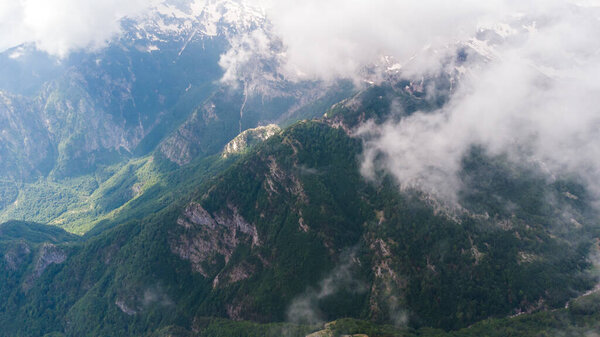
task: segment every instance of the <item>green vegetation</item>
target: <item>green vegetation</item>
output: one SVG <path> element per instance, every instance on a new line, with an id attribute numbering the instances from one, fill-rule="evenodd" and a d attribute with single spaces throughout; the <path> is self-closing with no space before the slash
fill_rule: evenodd
<path id="1" fill-rule="evenodd" d="M 12 219 L 23 219 L 60 226 L 65 229 L 78 234 L 82 234 L 92 228 L 97 222 L 102 220 L 153 185 L 159 182 L 159 175 L 152 162 L 152 157 L 147 157 L 130 161 L 123 165 L 116 165 L 108 167 L 91 174 L 69 179 L 55 180 L 51 178 L 41 178 L 37 181 L 23 184 L 18 197 L 0 213 L 0 219 L 6 221 Z"/>
<path id="2" fill-rule="evenodd" d="M 494 319 L 489 319 L 460 330 L 448 332 L 439 329 L 425 328 L 416 329 L 405 327 L 398 327 L 391 325 L 380 325 L 372 322 L 347 318 L 337 320 L 318 327 L 301 326 L 289 324 L 259 324 L 247 322 L 238 322 L 215 319 L 205 319 L 203 324 L 197 327 L 198 333 L 193 333 L 183 328 L 169 327 L 156 332 L 152 336 L 194 337 L 207 336 L 215 337 L 224 336 L 248 337 L 257 336 L 307 336 L 310 332 L 319 337 L 338 337 L 350 335 L 366 335 L 370 337 L 518 337 L 550 337 L 561 336 L 584 337 L 591 336 L 600 329 L 600 311 L 596 303 L 600 299 L 598 294 L 593 294 L 574 301 L 573 305 L 583 306 L 584 312 L 579 307 L 531 314 L 525 314 L 514 318 Z"/>
<path id="3" fill-rule="evenodd" d="M 47 223 L 65 213 L 71 205 L 78 203 L 82 199 L 76 190 L 62 184 L 52 182 L 41 178 L 38 182 L 24 184 L 18 196 L 14 202 L 3 210 L 1 218 L 5 221 L 13 219 L 26 220 Z"/>
<path id="4" fill-rule="evenodd" d="M 17 199 L 18 195 L 18 189 L 15 183 L 10 181 L 0 181 L 0 211 L 6 207 Z"/>
<path id="5" fill-rule="evenodd" d="M 50 226 L 27 222 L 12 221 L 0 224 L 0 242 L 24 241 L 37 244 L 46 242 L 55 243 L 62 243 L 75 241 L 79 240 L 79 237 L 68 233 L 61 229 L 54 226 Z"/>
<path id="6" fill-rule="evenodd" d="M 15 222 L 0 225 L 0 279 L 0 323 L 3 333 L 10 336 L 301 336 L 324 329 L 323 336 L 363 333 L 372 336 L 550 336 L 562 332 L 577 335 L 598 329 L 599 315 L 596 294 L 567 302 L 594 287 L 596 279 L 588 257 L 598 249 L 592 242 L 598 236 L 597 215 L 583 186 L 570 176 L 547 182 L 534 167 L 521 167 L 475 147 L 463 160 L 461 176 L 465 188 L 458 192 L 463 209 L 445 208 L 417 190 L 399 190 L 391 177 L 382 174 L 373 182 L 366 182 L 359 172 L 360 140 L 348 136 L 343 127 L 352 127 L 369 117 L 382 121 L 393 104 L 404 103 L 403 113 L 430 108 L 438 104 L 404 92 L 405 82 L 396 86 L 372 88 L 354 97 L 360 104 L 339 104 L 321 121 L 300 121 L 240 154 L 221 156 L 219 143 L 235 131 L 204 123 L 203 110 L 197 110 L 190 130 L 201 131 L 196 155 L 191 156 L 187 165 L 177 166 L 162 150 L 70 178 L 47 177 L 19 186 L 18 196 L 8 188 L 1 198 L 6 201 L 0 219 L 38 219 L 84 235 L 79 238 L 54 227 Z M 233 109 L 222 121 L 230 124 L 240 111 Z M 324 327 L 319 322 L 336 321 Z M 508 318 L 523 311 L 531 313 Z"/>
<path id="7" fill-rule="evenodd" d="M 463 196 L 473 210 L 489 213 L 486 218 L 466 214 L 451 215 L 428 204 L 419 192 L 400 192 L 386 176 L 377 183 L 366 183 L 359 174 L 357 157 L 362 149 L 359 141 L 321 122 L 299 122 L 240 157 L 208 157 L 179 168 L 158 154 L 113 169 L 87 198 L 102 215 L 82 241 L 63 244 L 69 258 L 63 263 L 52 264 L 36 279 L 27 279 L 36 264 L 33 253 L 24 263 L 22 271 L 0 287 L 10 300 L 2 305 L 0 322 L 10 335 L 26 336 L 57 332 L 70 336 L 124 335 L 241 336 L 276 335 L 284 331 L 298 336 L 318 329 L 301 325 L 242 323 L 205 317 L 233 318 L 264 323 L 290 321 L 310 324 L 313 316 L 328 322 L 342 317 L 355 317 L 337 322 L 335 333 L 365 333 L 376 336 L 469 336 L 491 328 L 493 333 L 523 325 L 532 330 L 552 319 L 566 317 L 562 326 L 548 324 L 549 329 L 589 327 L 597 313 L 578 313 L 548 310 L 563 307 L 567 300 L 592 287 L 589 266 L 590 241 L 582 240 L 575 244 L 563 234 L 553 206 L 548 208 L 543 197 L 548 190 L 564 196 L 565 189 L 584 198 L 576 183 L 536 183 L 545 193 L 518 181 L 535 179 L 530 171 L 494 164 L 496 159 L 475 153 L 465 163 L 465 179 L 486 171 L 508 186 L 522 186 L 528 193 L 504 194 L 492 204 L 475 202 L 492 198 L 488 179 L 470 180 L 470 194 Z M 179 224 L 190 201 L 200 204 L 220 224 L 211 232 L 205 226 L 193 224 L 188 227 Z M 583 224 L 578 235 L 592 237 L 594 229 L 586 203 L 569 209 Z M 520 310 L 542 311 L 508 320 L 494 319 L 477 324 L 465 330 L 457 330 L 491 317 L 504 317 Z M 500 202 L 518 202 L 521 207 L 512 213 L 501 213 Z M 407 323 L 418 330 L 395 329 L 391 323 Z M 294 309 L 303 300 L 309 303 L 308 314 Z M 215 244 L 218 249 L 200 253 L 204 244 Z M 324 280 L 330 280 L 337 288 L 325 291 Z M 256 228 L 256 240 L 249 228 L 241 231 L 245 223 Z M 202 257 L 197 263 L 185 257 L 194 254 Z M 14 235 L 8 241 L 16 244 L 22 239 Z M 457 331 L 430 330 L 426 326 Z M 26 327 L 12 322 L 29 322 Z M 92 186 L 79 179 L 80 186 Z"/>
<path id="8" fill-rule="evenodd" d="M 350 128 L 355 127 L 368 120 L 380 123 L 390 119 L 398 119 L 404 116 L 409 115 L 417 111 L 431 111 L 442 106 L 445 102 L 448 96 L 446 94 L 450 86 L 448 79 L 444 77 L 428 79 L 422 86 L 426 87 L 430 86 L 435 88 L 433 96 L 427 97 L 424 92 L 416 92 L 406 88 L 411 87 L 411 82 L 405 81 L 400 81 L 396 83 L 383 83 L 377 86 L 371 86 L 349 98 L 346 99 L 334 105 L 325 115 L 327 119 L 331 121 L 340 122 Z"/>

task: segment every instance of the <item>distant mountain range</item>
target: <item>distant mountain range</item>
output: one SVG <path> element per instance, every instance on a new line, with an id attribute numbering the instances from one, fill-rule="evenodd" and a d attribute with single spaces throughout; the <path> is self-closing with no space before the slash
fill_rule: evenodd
<path id="1" fill-rule="evenodd" d="M 381 170 L 368 180 L 359 171 L 365 140 L 355 131 L 368 122 L 381 123 L 444 107 L 457 82 L 469 75 L 468 58 L 492 58 L 494 40 L 503 37 L 491 30 L 467 43 L 460 43 L 447 71 L 416 81 L 404 78 L 400 67 L 391 57 L 374 66 L 386 68 L 378 82 L 366 77 L 361 87 L 350 82 L 292 81 L 279 73 L 274 58 L 248 59 L 236 68 L 226 69 L 222 57 L 246 34 L 259 31 L 269 37 L 269 25 L 262 11 L 233 1 L 210 1 L 202 8 L 162 5 L 144 17 L 124 20 L 124 34 L 99 51 L 74 53 L 64 59 L 55 59 L 26 44 L 0 53 L 0 109 L 0 221 L 0 336 L 361 336 L 593 336 L 600 328 L 595 258 L 600 254 L 598 214 L 586 185 L 572 176 L 546 180 L 537 166 L 517 164 L 474 145 L 460 163 L 459 203 L 453 206 L 418 188 L 400 188 L 394 178 Z M 235 80 L 223 79 L 228 70 L 239 72 Z"/>

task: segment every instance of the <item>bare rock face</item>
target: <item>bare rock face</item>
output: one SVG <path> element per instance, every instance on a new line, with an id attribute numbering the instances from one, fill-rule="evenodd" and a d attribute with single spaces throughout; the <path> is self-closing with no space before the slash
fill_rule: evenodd
<path id="1" fill-rule="evenodd" d="M 180 166 L 187 164 L 197 155 L 202 152 L 200 134 L 201 136 L 201 126 L 203 126 L 202 118 L 198 117 L 198 112 L 195 112 L 175 133 L 175 134 L 166 139 L 160 146 L 161 153 L 167 157 L 172 162 Z"/>
<path id="2" fill-rule="evenodd" d="M 198 156 L 211 152 L 211 147 L 215 139 L 209 136 L 209 128 L 214 126 L 222 122 L 218 114 L 217 105 L 222 103 L 216 102 L 211 99 L 198 108 L 174 133 L 163 141 L 159 147 L 160 152 L 172 162 L 180 166 L 186 165 Z M 221 95 L 227 96 L 225 92 L 220 92 Z"/>
<path id="3" fill-rule="evenodd" d="M 190 261 L 194 270 L 209 278 L 208 266 L 216 264 L 220 256 L 228 263 L 231 256 L 240 243 L 244 243 L 256 246 L 261 245 L 256 227 L 245 220 L 239 213 L 236 207 L 228 204 L 228 208 L 215 215 L 209 213 L 199 203 L 191 203 L 186 208 L 184 212 L 177 221 L 179 229 L 170 241 L 171 250 L 181 258 Z"/>
<path id="4" fill-rule="evenodd" d="M 61 264 L 66 260 L 67 256 L 65 252 L 60 248 L 52 244 L 46 243 L 41 247 L 37 261 L 35 266 L 34 273 L 36 278 L 42 275 L 46 268 L 52 264 Z"/>
<path id="5" fill-rule="evenodd" d="M 24 98 L 13 96 L 0 91 L 0 174 L 1 178 L 20 179 L 28 179 L 49 171 L 54 159 L 53 147 L 51 143 L 50 136 L 43 123 L 38 117 L 37 104 Z"/>
<path id="6" fill-rule="evenodd" d="M 14 247 L 10 249 L 5 253 L 4 258 L 8 269 L 14 271 L 18 269 L 25 261 L 27 257 L 31 252 L 30 247 L 25 243 L 21 242 Z"/>
<path id="7" fill-rule="evenodd" d="M 191 229 L 195 225 L 207 226 L 211 228 L 211 229 L 215 229 L 217 225 L 216 221 L 213 218 L 200 204 L 196 203 L 191 203 L 185 210 L 184 217 L 180 217 L 177 222 L 179 225 L 183 226 L 187 229 Z"/>
<path id="8" fill-rule="evenodd" d="M 22 287 L 27 290 L 32 286 L 34 281 L 39 278 L 50 265 L 55 264 L 61 264 L 66 261 L 67 255 L 62 248 L 61 248 L 49 243 L 44 243 L 41 247 L 39 251 L 38 256 L 35 262 L 34 270 L 26 279 Z"/>
<path id="9" fill-rule="evenodd" d="M 137 311 L 129 307 L 124 301 L 116 299 L 118 300 L 115 301 L 115 305 L 124 313 L 130 316 L 137 314 Z"/>
<path id="10" fill-rule="evenodd" d="M 375 277 L 370 289 L 371 293 L 369 306 L 372 317 L 383 318 L 387 316 L 398 324 L 403 324 L 406 317 L 402 309 L 405 305 L 405 290 L 408 286 L 408 282 L 398 271 L 394 262 L 391 247 L 395 242 L 379 238 L 371 237 L 369 247 L 373 254 L 373 259 L 372 270 Z"/>
<path id="11" fill-rule="evenodd" d="M 266 126 L 260 126 L 256 128 L 246 130 L 236 137 L 226 145 L 223 151 L 223 157 L 227 157 L 233 154 L 242 153 L 250 148 L 255 145 L 268 139 L 282 130 L 275 124 L 271 124 Z"/>
<path id="12" fill-rule="evenodd" d="M 213 290 L 221 286 L 229 285 L 246 279 L 253 275 L 255 271 L 255 266 L 244 262 L 220 273 L 214 278 L 213 283 Z"/>
<path id="13" fill-rule="evenodd" d="M 281 193 L 287 193 L 297 198 L 303 203 L 308 203 L 308 197 L 301 182 L 296 175 L 288 173 L 281 168 L 273 156 L 266 158 L 269 172 L 265 177 L 263 187 L 268 194 L 271 195 Z M 297 150 L 292 143 L 291 146 L 296 153 Z"/>

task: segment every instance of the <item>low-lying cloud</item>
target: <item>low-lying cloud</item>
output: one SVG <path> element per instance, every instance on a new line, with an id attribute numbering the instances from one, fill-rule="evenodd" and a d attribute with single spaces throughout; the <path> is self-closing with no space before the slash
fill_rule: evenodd
<path id="1" fill-rule="evenodd" d="M 459 45 L 472 42 L 483 49 L 486 57 L 468 59 L 464 72 L 447 105 L 436 112 L 418 112 L 398 122 L 364 125 L 357 133 L 366 139 L 363 173 L 371 177 L 376 169 L 383 169 L 395 176 L 402 186 L 417 186 L 451 199 L 460 183 L 457 177 L 462 157 L 472 145 L 482 146 L 492 154 L 508 154 L 514 161 L 533 161 L 552 174 L 578 174 L 593 187 L 600 178 L 600 83 L 600 40 L 596 37 L 600 31 L 600 0 L 458 0 L 454 1 L 438 0 L 239 0 L 248 5 L 263 7 L 268 23 L 265 30 L 250 31 L 232 39 L 232 49 L 221 57 L 225 83 L 250 82 L 276 80 L 268 76 L 286 75 L 289 79 L 332 80 L 343 78 L 362 79 L 366 68 L 394 60 L 404 77 L 423 77 L 447 69 Z M 17 0 L 0 2 L 0 50 L 29 42 L 52 54 L 63 56 L 76 49 L 100 47 L 121 31 L 121 19 L 142 14 L 159 1 L 135 0 L 125 2 L 114 0 Z M 486 28 L 492 28 L 493 40 L 475 39 Z M 196 7 L 209 2 L 193 1 Z"/>
<path id="2" fill-rule="evenodd" d="M 295 298 L 290 305 L 287 311 L 287 317 L 289 322 L 300 324 L 319 324 L 325 322 L 325 318 L 319 307 L 319 301 L 336 294 L 342 290 L 350 291 L 353 293 L 363 293 L 367 290 L 364 283 L 356 278 L 352 270 L 356 262 L 356 246 L 343 252 L 340 263 L 324 278 L 320 282 L 317 288 L 310 288 L 303 294 Z"/>
<path id="3" fill-rule="evenodd" d="M 278 40 L 274 39 L 265 29 L 255 29 L 230 38 L 231 48 L 220 57 L 219 64 L 224 71 L 221 82 L 229 85 L 235 87 L 243 82 L 245 93 L 264 93 L 269 91 L 269 84 L 276 81 L 278 72 L 277 66 L 281 61 L 281 46 Z"/>
<path id="4" fill-rule="evenodd" d="M 281 39 L 285 50 L 285 58 L 281 64 L 282 72 L 296 78 L 330 80 L 340 78 L 361 78 L 363 70 L 387 57 L 399 62 L 402 75 L 409 77 L 420 77 L 447 70 L 459 45 L 472 45 L 471 55 L 482 53 L 484 57 L 470 57 L 460 71 L 463 75 L 445 107 L 435 112 L 418 112 L 397 122 L 364 125 L 357 134 L 365 138 L 365 150 L 362 170 L 364 175 L 372 177 L 379 168 L 393 175 L 403 187 L 416 187 L 453 201 L 460 186 L 459 172 L 462 158 L 472 146 L 482 146 L 492 155 L 506 154 L 514 162 L 529 162 L 545 169 L 551 178 L 556 175 L 577 175 L 600 195 L 600 131 L 600 41 L 596 38 L 600 30 L 600 1 L 557 0 L 427 1 L 347 1 L 337 0 L 281 1 L 271 2 L 266 0 L 267 18 L 273 23 L 273 33 Z"/>
<path id="5" fill-rule="evenodd" d="M 401 120 L 377 125 L 367 122 L 356 133 L 366 140 L 362 172 L 369 178 L 382 169 L 396 177 L 401 187 L 416 187 L 454 202 L 461 185 L 458 175 L 464 155 L 474 146 L 483 147 L 491 155 L 506 155 L 515 162 L 533 164 L 544 169 L 551 178 L 557 175 L 577 175 L 600 196 L 600 141 L 600 53 L 600 2 L 571 0 L 489 1 L 343 1 L 262 1 L 275 36 L 282 40 L 285 58 L 280 59 L 280 71 L 290 78 L 328 80 L 343 78 L 362 79 L 365 68 L 392 60 L 398 61 L 403 76 L 414 78 L 431 75 L 454 67 L 452 60 L 460 46 L 469 45 L 471 56 L 460 69 L 450 69 L 462 73 L 449 101 L 442 109 L 432 112 L 418 112 Z"/>
<path id="6" fill-rule="evenodd" d="M 289 75 L 307 79 L 332 79 L 352 77 L 361 72 L 365 67 L 381 61 L 381 57 L 390 56 L 405 63 L 415 56 L 411 63 L 412 71 L 422 71 L 434 65 L 428 53 L 422 53 L 424 49 L 434 49 L 443 54 L 449 42 L 462 40 L 474 35 L 479 25 L 488 22 L 493 22 L 506 15 L 507 11 L 503 1 L 497 0 L 484 1 L 470 0 L 445 1 L 441 0 L 402 1 L 376 0 L 328 0 L 284 1 L 255 0 L 265 6 L 268 17 L 272 23 L 274 33 L 282 39 L 286 47 L 286 62 L 282 65 Z"/>
<path id="7" fill-rule="evenodd" d="M 524 27 L 520 18 L 513 34 L 495 48 L 495 58 L 472 68 L 446 106 L 440 110 L 432 113 L 419 112 L 398 122 L 391 122 L 380 125 L 367 124 L 358 133 L 367 137 L 363 173 L 369 177 L 377 169 L 384 169 L 396 177 L 401 185 L 407 187 L 420 187 L 444 197 L 453 198 L 459 185 L 458 176 L 461 160 L 471 146 L 483 146 L 491 155 L 506 154 L 516 162 L 532 162 L 546 169 L 550 175 L 577 175 L 599 193 L 600 165 L 600 92 L 600 45 L 595 32 L 600 32 L 600 13 L 597 8 L 576 6 L 566 3 L 554 7 L 554 12 L 547 8 L 529 17 L 529 27 Z"/>
<path id="8" fill-rule="evenodd" d="M 328 80 L 343 78 L 362 79 L 366 68 L 394 60 L 405 77 L 415 78 L 451 71 L 463 73 L 446 106 L 435 112 L 418 112 L 401 120 L 377 125 L 367 122 L 356 133 L 366 140 L 362 172 L 369 178 L 382 169 L 394 176 L 402 187 L 416 187 L 454 202 L 461 183 L 458 175 L 464 155 L 474 146 L 482 147 L 492 155 L 506 155 L 515 162 L 533 164 L 544 169 L 550 178 L 559 175 L 577 175 L 600 196 L 600 141 L 600 86 L 597 80 L 600 74 L 600 2 L 571 0 L 487 1 L 345 1 L 269 1 L 263 2 L 275 36 L 282 40 L 285 58 L 280 59 L 280 71 L 290 78 Z M 458 69 L 453 69 L 457 48 L 468 45 L 471 58 Z"/>

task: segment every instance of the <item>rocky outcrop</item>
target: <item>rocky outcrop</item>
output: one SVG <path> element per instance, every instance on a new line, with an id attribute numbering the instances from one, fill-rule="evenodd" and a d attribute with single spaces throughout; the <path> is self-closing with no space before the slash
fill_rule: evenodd
<path id="1" fill-rule="evenodd" d="M 129 316 L 133 316 L 133 315 L 137 314 L 137 311 L 131 308 L 122 300 L 117 300 L 116 299 L 115 304 L 121 311 Z"/>
<path id="2" fill-rule="evenodd" d="M 233 154 L 237 154 L 245 152 L 257 144 L 266 140 L 281 131 L 281 130 L 276 124 L 270 124 L 266 126 L 260 126 L 256 128 L 247 130 L 243 132 L 236 137 L 226 145 L 223 151 L 223 157 L 227 157 Z"/>
<path id="3" fill-rule="evenodd" d="M 42 274 L 50 265 L 55 264 L 61 264 L 66 260 L 67 256 L 63 249 L 52 244 L 47 243 L 43 244 L 39 251 L 33 274 L 37 278 L 42 275 Z"/>
<path id="4" fill-rule="evenodd" d="M 14 271 L 18 269 L 25 261 L 27 257 L 31 252 L 30 247 L 26 243 L 20 242 L 15 245 L 15 246 L 11 248 L 4 254 L 4 258 L 6 265 L 8 269 Z"/>
<path id="5" fill-rule="evenodd" d="M 47 268 L 53 264 L 61 264 L 66 261 L 67 255 L 65 251 L 61 248 L 53 244 L 48 243 L 44 243 L 40 248 L 35 261 L 34 268 L 32 272 L 28 276 L 24 282 L 23 287 L 27 291 L 33 284 L 44 272 Z"/>
<path id="6" fill-rule="evenodd" d="M 369 248 L 373 255 L 373 262 L 371 267 L 374 277 L 373 283 L 371 285 L 371 295 L 369 301 L 369 307 L 372 316 L 381 319 L 390 319 L 398 323 L 402 323 L 403 317 L 402 307 L 405 305 L 404 292 L 408 284 L 407 280 L 402 277 L 395 268 L 392 252 L 390 246 L 390 242 L 377 237 L 370 242 Z"/>
<path id="7" fill-rule="evenodd" d="M 190 203 L 176 222 L 179 226 L 170 241 L 171 250 L 181 258 L 190 261 L 194 270 L 209 278 L 209 267 L 216 264 L 220 256 L 228 263 L 235 249 L 242 243 L 257 246 L 261 244 L 256 227 L 245 220 L 239 213 L 236 207 L 230 204 L 225 210 L 221 210 L 218 214 L 211 214 L 198 203 Z"/>
<path id="8" fill-rule="evenodd" d="M 237 115 L 238 104 L 241 104 L 239 95 L 234 92 L 222 88 L 214 93 L 209 99 L 197 107 L 193 113 L 168 137 L 160 144 L 159 149 L 162 154 L 172 162 L 180 166 L 186 165 L 194 159 L 200 157 L 219 153 L 226 142 L 233 138 L 238 134 L 237 123 L 239 117 Z"/>
<path id="9" fill-rule="evenodd" d="M 0 91 L 0 177 L 18 180 L 26 180 L 45 173 L 49 172 L 54 160 L 54 149 L 50 139 L 50 135 L 41 120 L 39 114 L 39 107 L 36 102 L 22 97 L 13 96 Z"/>
<path id="10" fill-rule="evenodd" d="M 211 229 L 215 229 L 217 225 L 216 221 L 213 218 L 200 204 L 196 203 L 192 203 L 187 206 L 184 212 L 184 217 L 180 217 L 177 222 L 179 225 L 183 226 L 187 229 L 191 229 L 195 225 L 207 226 Z"/>
<path id="11" fill-rule="evenodd" d="M 204 152 L 202 138 L 203 130 L 202 130 L 205 124 L 201 116 L 202 112 L 197 111 L 171 136 L 162 143 L 159 148 L 161 153 L 172 162 L 180 166 L 187 164 L 195 157 Z"/>
<path id="12" fill-rule="evenodd" d="M 287 172 L 282 169 L 277 162 L 277 160 L 272 156 L 266 158 L 269 171 L 264 180 L 263 187 L 270 195 L 280 193 L 288 193 L 294 196 L 303 203 L 308 203 L 308 197 L 301 182 L 296 175 Z"/>
<path id="13" fill-rule="evenodd" d="M 248 278 L 253 275 L 255 271 L 255 267 L 247 263 L 242 263 L 220 273 L 214 278 L 213 283 L 213 289 L 225 285 L 229 285 L 243 280 Z"/>

